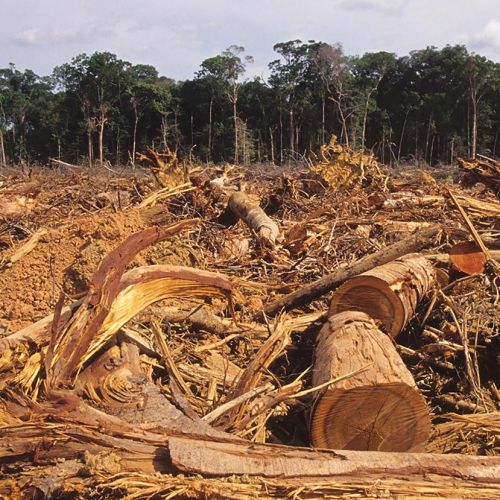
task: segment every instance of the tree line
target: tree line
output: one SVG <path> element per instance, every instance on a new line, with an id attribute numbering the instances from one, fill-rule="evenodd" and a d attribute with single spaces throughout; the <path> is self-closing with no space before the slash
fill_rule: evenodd
<path id="1" fill-rule="evenodd" d="M 398 164 L 405 161 L 450 163 L 457 155 L 473 157 L 478 153 L 492 156 L 499 155 L 500 107 L 500 65 L 459 45 L 417 50 L 401 57 L 389 52 L 366 53 L 361 56 L 347 56 L 339 44 L 294 40 L 275 44 L 276 59 L 269 63 L 269 76 L 244 79 L 247 66 L 253 62 L 242 47 L 232 46 L 220 54 L 203 61 L 192 79 L 177 81 L 160 75 L 153 66 L 127 62 L 108 52 L 78 55 L 69 62 L 55 68 L 50 76 L 39 76 L 30 70 L 20 71 L 12 64 L 0 70 L 0 165 L 24 161 L 46 162 L 50 157 L 81 164 L 134 163 L 135 154 L 147 146 L 160 149 L 168 145 L 192 161 L 245 163 L 264 162 L 282 164 L 299 160 L 328 140 L 331 134 L 350 147 L 370 149 L 385 163 Z"/>

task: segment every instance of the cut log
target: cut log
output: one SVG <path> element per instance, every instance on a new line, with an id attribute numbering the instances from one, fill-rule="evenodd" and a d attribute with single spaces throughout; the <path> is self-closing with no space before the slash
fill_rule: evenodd
<path id="1" fill-rule="evenodd" d="M 333 296 L 329 312 L 330 315 L 349 310 L 365 312 L 380 324 L 384 331 L 395 337 L 411 319 L 419 302 L 430 290 L 436 283 L 436 272 L 429 260 L 418 254 L 410 254 L 394 261 L 375 268 L 351 279 L 339 288 Z"/>
<path id="2" fill-rule="evenodd" d="M 485 268 L 486 258 L 482 250 L 472 241 L 467 241 L 456 244 L 449 252 L 449 258 L 453 268 L 461 272 L 469 275 L 477 273 L 483 273 Z"/>
<path id="3" fill-rule="evenodd" d="M 357 373 L 331 385 L 319 398 L 314 407 L 311 420 L 311 436 L 313 446 L 323 448 L 380 451 L 423 451 L 431 430 L 429 413 L 425 400 L 419 392 L 411 375 L 398 354 L 390 338 L 378 329 L 373 320 L 366 313 L 347 311 L 330 317 L 320 332 L 316 348 L 313 375 L 313 385 L 317 386 L 335 378 L 345 376 L 353 372 Z"/>
<path id="4" fill-rule="evenodd" d="M 282 310 L 289 310 L 306 304 L 320 297 L 324 294 L 335 289 L 339 285 L 350 278 L 374 268 L 376 266 L 390 262 L 406 254 L 418 251 L 433 243 L 440 230 L 439 226 L 433 226 L 417 232 L 406 238 L 365 257 L 351 265 L 333 272 L 306 286 L 277 300 L 271 302 L 266 305 L 264 309 L 267 315 L 274 315 Z"/>
<path id="5" fill-rule="evenodd" d="M 258 205 L 251 201 L 247 195 L 241 192 L 236 192 L 229 197 L 228 205 L 231 211 L 246 223 L 248 227 L 254 231 L 258 236 L 260 244 L 273 248 L 280 237 L 280 230 L 277 224 L 267 216 L 263 210 Z"/>

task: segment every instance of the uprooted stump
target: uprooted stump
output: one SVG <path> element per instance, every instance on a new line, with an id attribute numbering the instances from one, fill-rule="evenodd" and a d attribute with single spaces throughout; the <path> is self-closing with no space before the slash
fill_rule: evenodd
<path id="1" fill-rule="evenodd" d="M 313 385 L 317 386 L 334 379 L 344 378 L 331 384 L 318 398 L 313 410 L 311 420 L 311 432 L 312 442 L 315 447 L 358 450 L 410 452 L 423 451 L 431 429 L 429 410 L 412 377 L 396 350 L 390 338 L 379 330 L 372 319 L 362 312 L 347 311 L 331 316 L 319 334 L 315 355 L 313 375 Z"/>
<path id="2" fill-rule="evenodd" d="M 436 285 L 436 272 L 429 260 L 419 254 L 410 254 L 394 261 L 375 268 L 351 279 L 337 289 L 333 297 L 329 311 L 330 315 L 349 310 L 365 312 L 375 320 L 380 322 L 385 331 L 395 338 L 414 315 L 418 302 Z"/>

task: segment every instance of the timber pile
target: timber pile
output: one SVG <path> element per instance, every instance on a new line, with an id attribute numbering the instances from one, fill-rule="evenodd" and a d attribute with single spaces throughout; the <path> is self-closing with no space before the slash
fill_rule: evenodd
<path id="1" fill-rule="evenodd" d="M 358 170 L 345 186 L 318 192 L 305 171 L 260 167 L 194 168 L 168 167 L 171 157 L 157 155 L 165 169 L 149 154 L 156 180 L 145 170 L 115 172 L 58 164 L 54 170 L 34 169 L 26 174 L 11 169 L 1 172 L 0 203 L 29 197 L 31 206 L 0 215 L 0 400 L 0 497 L 188 498 L 381 497 L 495 498 L 500 483 L 498 385 L 499 338 L 498 277 L 491 263 L 499 246 L 497 201 L 487 197 L 477 200 L 472 189 L 428 181 L 429 177 L 381 173 L 374 183 Z M 457 199 L 475 231 L 459 218 Z M 391 206 L 386 199 L 422 200 Z"/>

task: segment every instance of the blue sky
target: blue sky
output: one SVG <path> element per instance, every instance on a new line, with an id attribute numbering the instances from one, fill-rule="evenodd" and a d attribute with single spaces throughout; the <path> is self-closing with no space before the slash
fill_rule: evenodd
<path id="1" fill-rule="evenodd" d="M 232 44 L 243 45 L 256 62 L 249 67 L 247 76 L 266 74 L 267 64 L 276 56 L 272 48 L 275 43 L 294 39 L 341 42 L 347 54 L 360 54 L 370 51 L 387 50 L 401 55 L 428 45 L 465 44 L 471 50 L 500 62 L 500 0 L 205 0 L 16 0 L 0 0 L 0 68 L 13 61 L 19 69 L 29 68 L 40 74 L 49 74 L 54 66 L 66 62 L 79 53 L 107 50 L 133 63 L 153 64 L 163 75 L 178 79 L 191 78 L 202 60 L 219 53 Z"/>

